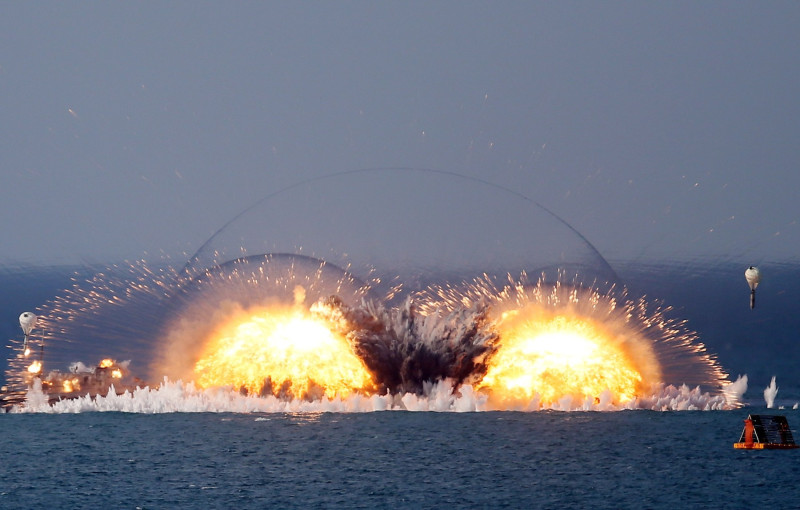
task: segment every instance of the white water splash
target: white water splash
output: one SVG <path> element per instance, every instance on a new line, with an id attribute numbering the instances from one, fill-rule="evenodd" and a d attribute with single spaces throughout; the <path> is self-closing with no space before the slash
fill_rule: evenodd
<path id="1" fill-rule="evenodd" d="M 722 386 L 722 393 L 725 397 L 728 405 L 732 408 L 739 407 L 743 396 L 747 389 L 748 378 L 746 374 L 744 375 L 739 375 L 735 381 Z"/>
<path id="2" fill-rule="evenodd" d="M 770 384 L 764 391 L 764 396 L 766 403 L 766 407 L 769 409 L 773 408 L 776 396 L 778 392 L 778 388 L 776 384 L 776 378 L 777 377 L 773 376 Z"/>
<path id="3" fill-rule="evenodd" d="M 469 385 L 461 385 L 454 393 L 452 381 L 447 380 L 425 386 L 424 396 L 408 393 L 401 395 L 352 395 L 345 399 L 338 398 L 313 401 L 299 400 L 283 400 L 272 396 L 262 397 L 243 395 L 231 389 L 199 389 L 192 383 L 165 381 L 156 388 L 145 387 L 117 394 L 112 385 L 107 395 L 89 396 L 50 402 L 38 383 L 29 388 L 24 405 L 12 407 L 12 412 L 27 413 L 127 412 L 148 414 L 186 412 L 281 413 L 323 412 L 346 413 L 396 410 L 401 411 L 464 412 L 492 411 L 487 396 L 477 392 Z M 620 406 L 612 405 L 610 394 L 604 394 L 596 401 L 577 402 L 566 398 L 549 408 L 541 407 L 537 396 L 522 408 L 506 410 L 525 411 L 549 410 L 568 411 L 614 411 L 630 409 L 642 409 L 662 411 L 689 410 L 724 410 L 738 407 L 738 399 L 746 388 L 746 376 L 731 384 L 728 392 L 716 395 L 701 391 L 699 387 L 692 389 L 685 385 L 677 387 L 671 385 L 656 387 L 652 396 L 639 398 Z"/>

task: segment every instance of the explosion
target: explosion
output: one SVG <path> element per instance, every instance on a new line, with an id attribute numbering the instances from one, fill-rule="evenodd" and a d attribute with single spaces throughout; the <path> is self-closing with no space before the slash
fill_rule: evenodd
<path id="1" fill-rule="evenodd" d="M 509 278 L 501 287 L 494 279 L 483 277 L 457 287 L 450 286 L 434 287 L 417 296 L 426 303 L 420 308 L 429 315 L 441 308 L 455 310 L 470 303 L 479 303 L 487 309 L 487 317 L 498 338 L 485 359 L 486 373 L 475 386 L 478 391 L 487 395 L 490 408 L 498 409 L 572 408 L 595 405 L 620 407 L 651 394 L 676 372 L 684 374 L 672 366 L 680 358 L 684 367 L 692 366 L 698 380 L 680 381 L 719 387 L 727 377 L 703 351 L 703 344 L 696 344 L 696 351 L 689 356 L 685 345 L 695 338 L 692 333 L 664 316 L 661 310 L 648 311 L 643 300 L 635 302 L 626 299 L 625 292 L 611 288 L 606 294 L 594 287 L 562 283 L 567 280 L 562 274 L 555 283 L 546 283 L 544 276 L 532 285 L 524 272 L 519 279 Z"/>
<path id="2" fill-rule="evenodd" d="M 168 381 L 191 381 L 197 389 L 226 388 L 248 395 L 274 396 L 286 403 L 333 401 L 357 394 L 386 399 L 382 408 L 443 409 L 448 398 L 462 401 L 455 405 L 461 410 L 614 409 L 637 407 L 667 409 L 688 406 L 735 405 L 736 396 L 712 402 L 706 397 L 692 400 L 700 388 L 724 391 L 727 376 L 684 323 L 664 316 L 669 309 L 649 308 L 644 298 L 629 301 L 624 290 L 602 290 L 563 278 L 550 282 L 544 274 L 533 284 L 523 271 L 519 278 L 484 276 L 458 285 L 428 286 L 422 291 L 408 294 L 398 307 L 389 295 L 382 299 L 344 270 L 309 257 L 268 255 L 244 258 L 201 274 L 173 292 L 174 302 L 158 310 L 164 317 L 164 335 L 154 349 L 158 356 L 151 365 L 152 375 Z M 92 373 L 96 384 L 67 377 L 42 382 L 67 394 L 76 391 L 98 394 L 114 384 L 117 391 L 133 389 L 113 360 L 107 358 Z M 26 383 L 41 373 L 41 365 L 19 356 L 16 363 L 25 361 Z M 669 383 L 686 383 L 680 397 L 671 396 L 674 389 Z"/>
<path id="3" fill-rule="evenodd" d="M 671 394 L 672 383 L 717 391 L 727 383 L 727 375 L 684 322 L 666 317 L 669 309 L 629 300 L 624 289 L 607 288 L 618 279 L 612 268 L 581 234 L 550 211 L 518 193 L 477 180 L 443 172 L 408 169 L 383 169 L 342 173 L 311 180 L 268 195 L 223 226 L 181 265 L 151 266 L 143 261 L 112 266 L 99 273 L 88 267 L 85 282 L 75 284 L 37 311 L 38 345 L 50 365 L 72 361 L 76 347 L 88 351 L 113 348 L 116 359 L 133 360 L 147 371 L 146 380 L 182 383 L 210 396 L 221 393 L 208 388 L 231 388 L 250 395 L 274 395 L 289 406 L 361 393 L 384 399 L 383 408 L 421 409 L 422 399 L 441 411 L 449 398 L 473 402 L 458 409 L 674 408 L 679 404 L 663 402 L 659 396 Z M 94 395 L 111 387 L 135 391 L 128 367 L 108 366 L 92 371 L 66 386 Z M 22 394 L 43 372 L 41 365 L 31 364 L 30 349 L 10 360 L 6 378 L 14 392 Z M 536 270 L 541 276 L 538 282 L 528 280 L 525 270 Z M 511 221 L 512 236 L 495 226 Z M 290 214 L 302 203 L 302 214 Z M 438 207 L 446 196 L 448 207 Z M 98 383 L 87 386 L 87 376 Z"/>
<path id="4" fill-rule="evenodd" d="M 542 405 L 548 407 L 567 397 L 580 401 L 590 398 L 597 403 L 604 392 L 608 392 L 619 402 L 628 402 L 640 391 L 643 377 L 627 353 L 603 327 L 585 318 L 551 313 L 531 313 L 527 310 L 515 310 L 504 314 L 498 325 L 501 340 L 499 349 L 489 362 L 489 368 L 478 389 L 488 391 L 496 403 L 529 402 L 538 396 Z"/>
<path id="5" fill-rule="evenodd" d="M 42 371 L 42 366 L 41 362 L 37 360 L 33 362 L 28 366 L 27 371 L 31 374 L 38 374 Z"/>
<path id="6" fill-rule="evenodd" d="M 361 360 L 354 353 L 347 339 L 328 314 L 322 312 L 320 303 L 305 311 L 297 302 L 293 307 L 276 305 L 249 310 L 242 315 L 238 314 L 219 326 L 205 343 L 194 368 L 194 380 L 201 387 L 215 387 L 230 386 L 251 394 L 271 394 L 301 399 L 345 397 L 354 392 L 371 390 L 374 386 L 371 375 Z"/>

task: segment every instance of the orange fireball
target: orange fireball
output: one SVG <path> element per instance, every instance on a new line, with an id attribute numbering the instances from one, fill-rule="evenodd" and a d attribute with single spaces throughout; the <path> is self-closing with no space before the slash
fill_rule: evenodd
<path id="1" fill-rule="evenodd" d="M 652 371 L 652 363 L 640 363 L 641 349 L 632 349 L 627 338 L 593 320 L 567 310 L 553 311 L 534 305 L 503 313 L 497 324 L 500 337 L 498 351 L 487 361 L 488 369 L 478 388 L 490 394 L 490 402 L 499 408 L 523 407 L 538 398 L 539 405 L 545 407 L 558 406 L 565 398 L 572 402 L 599 402 L 603 396 L 617 404 L 630 401 L 648 385 L 658 379 L 658 373 Z"/>
<path id="2" fill-rule="evenodd" d="M 356 391 L 371 391 L 374 386 L 371 375 L 362 361 L 356 356 L 344 335 L 330 319 L 295 306 L 272 306 L 249 311 L 246 315 L 235 317 L 218 327 L 206 342 L 194 367 L 194 380 L 200 387 L 213 387 L 230 386 L 253 394 L 268 393 L 295 398 L 344 397 Z"/>

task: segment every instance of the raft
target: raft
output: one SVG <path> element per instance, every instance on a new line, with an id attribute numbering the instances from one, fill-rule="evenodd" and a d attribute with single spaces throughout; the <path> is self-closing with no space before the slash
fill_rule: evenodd
<path id="1" fill-rule="evenodd" d="M 745 425 L 741 435 L 739 441 L 733 444 L 734 449 L 793 449 L 798 447 L 793 438 L 792 434 L 785 416 L 779 415 L 749 415 L 744 421 Z"/>

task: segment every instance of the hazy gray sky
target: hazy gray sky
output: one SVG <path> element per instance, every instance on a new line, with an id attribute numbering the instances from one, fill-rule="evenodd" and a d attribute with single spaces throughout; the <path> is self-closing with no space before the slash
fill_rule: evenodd
<path id="1" fill-rule="evenodd" d="M 402 166 L 432 168 L 485 179 L 529 196 L 563 217 L 610 259 L 666 259 L 705 256 L 748 263 L 793 258 L 800 252 L 800 101 L 800 2 L 452 2 L 4 2 L 0 8 L 0 263 L 77 261 L 110 262 L 160 253 L 194 252 L 215 231 L 251 203 L 301 179 L 360 168 Z"/>

